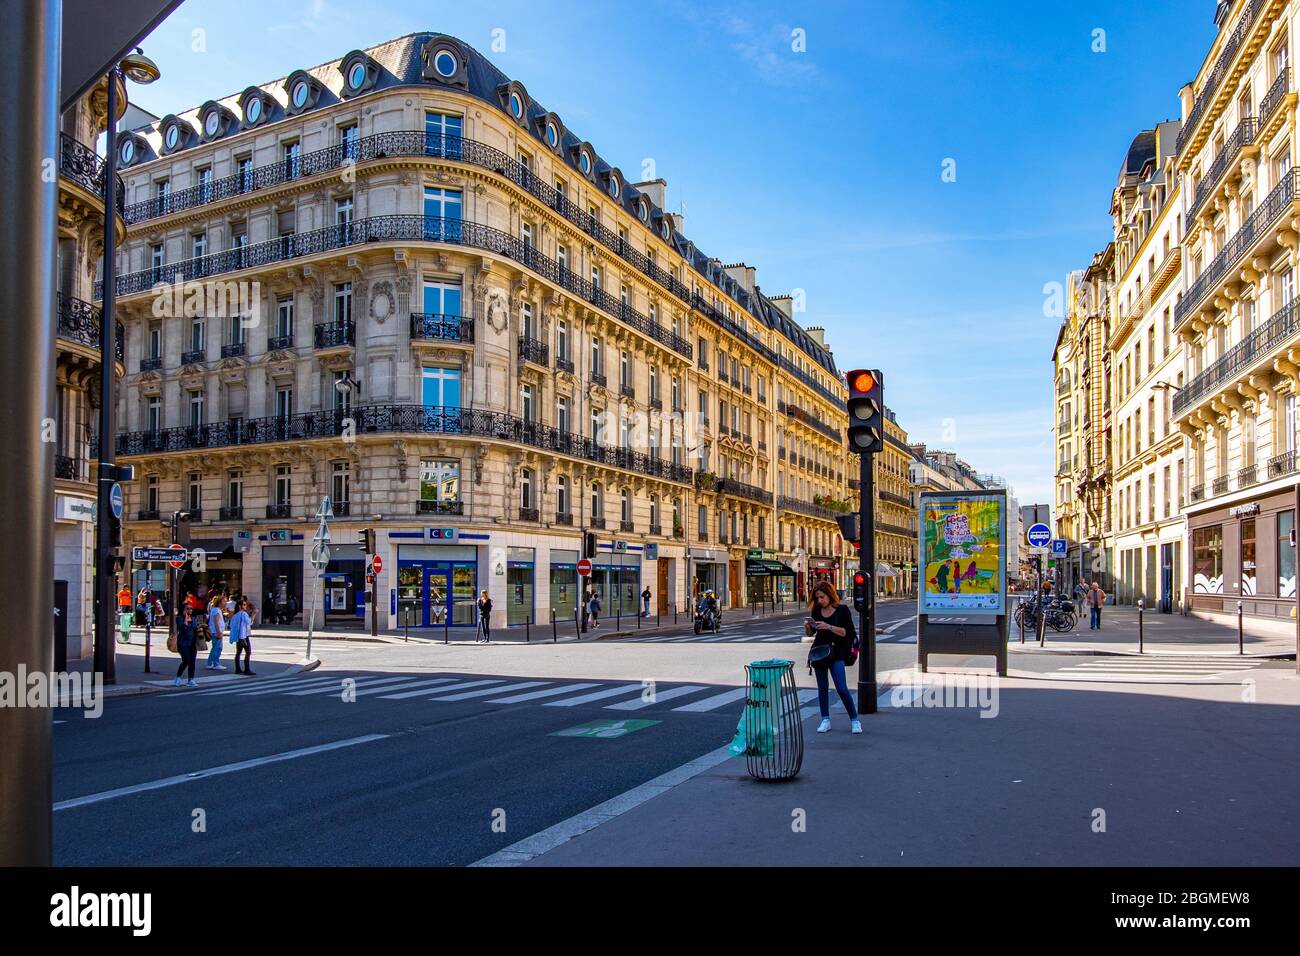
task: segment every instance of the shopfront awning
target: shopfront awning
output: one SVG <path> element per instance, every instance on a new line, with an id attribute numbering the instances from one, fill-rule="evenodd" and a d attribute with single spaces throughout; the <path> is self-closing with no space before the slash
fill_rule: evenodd
<path id="1" fill-rule="evenodd" d="M 900 577 L 899 573 L 890 563 L 880 562 L 877 565 L 876 577 Z"/>
<path id="2" fill-rule="evenodd" d="M 785 575 L 794 576 L 795 572 L 786 565 L 779 561 L 767 559 L 746 558 L 745 567 L 746 576 L 767 575 Z"/>

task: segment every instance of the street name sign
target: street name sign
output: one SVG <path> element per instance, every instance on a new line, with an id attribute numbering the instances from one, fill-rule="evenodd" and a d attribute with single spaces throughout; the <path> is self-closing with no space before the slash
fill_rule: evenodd
<path id="1" fill-rule="evenodd" d="M 161 562 L 170 562 L 177 560 L 177 553 L 170 547 L 138 547 L 132 547 L 132 561 L 138 563 Z M 184 557 L 185 550 L 182 546 L 180 553 Z"/>

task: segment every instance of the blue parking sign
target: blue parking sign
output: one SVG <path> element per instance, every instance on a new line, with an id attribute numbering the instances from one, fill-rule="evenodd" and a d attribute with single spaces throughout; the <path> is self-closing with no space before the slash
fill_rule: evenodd
<path id="1" fill-rule="evenodd" d="M 1051 554 L 1054 556 L 1065 556 L 1067 553 L 1067 541 L 1063 539 L 1053 539 L 1051 543 Z"/>

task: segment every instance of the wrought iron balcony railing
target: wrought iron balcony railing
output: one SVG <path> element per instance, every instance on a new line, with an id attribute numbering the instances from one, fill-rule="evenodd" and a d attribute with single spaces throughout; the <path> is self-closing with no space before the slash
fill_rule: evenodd
<path id="1" fill-rule="evenodd" d="M 1259 361 L 1274 356 L 1281 345 L 1300 333 L 1300 298 L 1296 298 L 1282 307 L 1266 322 L 1258 327 L 1174 395 L 1172 406 L 1175 415 L 1181 414 L 1207 395 L 1219 389 Z"/>
<path id="2" fill-rule="evenodd" d="M 594 384 L 605 386 L 607 385 L 607 376 L 602 372 L 594 371 L 590 373 L 590 381 Z"/>
<path id="3" fill-rule="evenodd" d="M 773 494 L 762 488 L 730 478 L 720 478 L 715 485 L 715 489 L 718 493 L 741 498 L 759 503 L 770 507 L 773 502 Z"/>
<path id="4" fill-rule="evenodd" d="M 433 313 L 410 313 L 410 335 L 413 340 L 428 340 L 462 342 L 474 342 L 474 329 L 473 320 L 459 316 Z"/>
<path id="5" fill-rule="evenodd" d="M 1290 89 L 1290 69 L 1287 67 L 1282 69 L 1260 102 L 1258 122 L 1256 126 L 1256 134 L 1262 134 L 1266 128 L 1269 120 L 1283 102 Z"/>
<path id="6" fill-rule="evenodd" d="M 526 508 L 522 507 L 518 509 L 518 516 L 520 521 L 536 522 L 540 521 L 540 516 L 539 509 L 535 508 Z"/>
<path id="7" fill-rule="evenodd" d="M 1269 5 L 1272 0 L 1252 0 L 1238 21 L 1237 26 L 1225 42 L 1215 63 L 1180 130 L 1176 143 L 1177 152 L 1181 154 L 1192 138 L 1207 110 L 1214 100 L 1240 46 L 1259 16 Z"/>
<path id="8" fill-rule="evenodd" d="M 242 342 L 223 344 L 221 350 L 221 354 L 222 358 L 237 357 L 246 355 L 246 343 Z"/>
<path id="9" fill-rule="evenodd" d="M 1297 450 L 1291 450 L 1271 458 L 1267 465 L 1267 475 L 1269 480 L 1295 473 L 1297 469 Z"/>
<path id="10" fill-rule="evenodd" d="M 61 480 L 84 482 L 90 481 L 90 460 L 85 457 L 78 457 L 63 455 L 55 455 L 55 478 Z"/>
<path id="11" fill-rule="evenodd" d="M 242 505 L 225 505 L 220 508 L 219 513 L 219 520 L 223 521 L 236 520 L 242 520 L 244 509 Z"/>
<path id="12" fill-rule="evenodd" d="M 196 349 L 183 352 L 181 356 L 181 365 L 202 364 L 206 359 L 206 355 L 204 349 Z"/>
<path id="13" fill-rule="evenodd" d="M 557 356 L 555 360 L 555 366 L 557 370 L 573 373 L 575 369 L 574 363 L 571 358 L 561 356 Z"/>
<path id="14" fill-rule="evenodd" d="M 463 502 L 458 500 L 426 499 L 420 499 L 417 504 L 417 513 L 422 514 L 451 515 L 463 515 Z"/>
<path id="15" fill-rule="evenodd" d="M 141 359 L 139 365 L 141 371 L 152 371 L 161 369 L 163 366 L 163 360 L 161 356 L 149 356 Z"/>
<path id="16" fill-rule="evenodd" d="M 81 143 L 67 134 L 60 133 L 60 146 L 59 169 L 60 174 L 79 185 L 88 192 L 102 199 L 104 195 L 106 164 L 96 153 L 94 149 Z M 125 209 L 125 189 L 121 176 L 116 176 L 116 205 L 118 214 L 123 216 Z"/>
<path id="17" fill-rule="evenodd" d="M 682 483 L 692 482 L 693 469 L 638 451 L 602 445 L 589 438 L 504 413 L 442 406 L 378 404 L 356 405 L 346 410 L 327 410 L 279 416 L 119 433 L 116 443 L 117 455 L 146 455 L 211 448 L 335 438 L 351 427 L 356 435 L 405 433 L 476 437 L 517 443 L 588 461 Z"/>
<path id="18" fill-rule="evenodd" d="M 549 349 L 548 344 L 540 340 L 523 336 L 518 336 L 518 354 L 521 360 L 549 367 Z"/>
<path id="19" fill-rule="evenodd" d="M 277 335 L 268 337 L 267 346 L 268 351 L 284 350 L 293 348 L 293 335 Z"/>
<path id="20" fill-rule="evenodd" d="M 1189 221 L 1194 218 L 1216 188 L 1231 163 L 1233 163 L 1244 147 L 1249 145 L 1254 141 L 1256 128 L 1252 117 L 1246 116 L 1220 148 L 1218 154 L 1197 186 L 1194 199 L 1187 215 Z"/>
<path id="21" fill-rule="evenodd" d="M 620 395 L 623 397 L 634 400 L 636 395 L 634 384 L 626 383 L 620 383 Z"/>
<path id="22" fill-rule="evenodd" d="M 1216 477 L 1212 484 L 1212 494 L 1216 497 L 1226 493 L 1229 488 L 1229 476 Z"/>
<path id="23" fill-rule="evenodd" d="M 634 532 L 634 522 L 630 520 L 620 520 L 620 531 L 629 533 Z"/>
<path id="24" fill-rule="evenodd" d="M 601 515 L 593 515 L 588 520 L 589 526 L 596 529 L 605 529 L 606 525 L 605 518 Z"/>
<path id="25" fill-rule="evenodd" d="M 62 338 L 96 350 L 100 349 L 101 311 L 92 304 L 71 296 L 66 296 L 60 293 L 57 297 L 57 336 Z M 115 325 L 115 352 L 118 361 L 124 361 L 124 326 L 118 321 Z"/>
<path id="26" fill-rule="evenodd" d="M 287 519 L 292 517 L 292 505 L 289 503 L 271 503 L 266 506 L 266 517 L 269 519 Z"/>
<path id="27" fill-rule="evenodd" d="M 572 526 L 575 518 L 571 512 L 557 512 L 555 515 L 555 522 L 553 523 L 563 526 Z"/>
<path id="28" fill-rule="evenodd" d="M 790 497 L 782 496 L 777 499 L 777 511 L 789 511 L 812 517 L 834 520 L 838 513 L 827 507 L 806 502 Z"/>
<path id="29" fill-rule="evenodd" d="M 356 327 L 354 322 L 331 322 L 314 325 L 314 344 L 316 349 L 323 349 L 355 346 Z"/>

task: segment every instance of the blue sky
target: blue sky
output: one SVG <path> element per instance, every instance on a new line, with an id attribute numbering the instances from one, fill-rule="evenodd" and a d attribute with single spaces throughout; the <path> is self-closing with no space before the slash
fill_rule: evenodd
<path id="1" fill-rule="evenodd" d="M 649 159 L 668 184 L 668 206 L 686 211 L 685 233 L 709 254 L 754 265 L 766 294 L 805 290 L 804 325 L 824 325 L 841 369 L 870 364 L 885 371 L 886 398 L 913 439 L 956 450 L 978 470 L 1004 475 L 1023 502 L 1052 500 L 1050 355 L 1059 322 L 1044 315 L 1044 285 L 1085 264 L 1109 240 L 1109 198 L 1124 151 L 1138 130 L 1178 114 L 1177 88 L 1192 78 L 1214 34 L 1213 0 L 1065 3 L 940 0 L 719 4 L 669 0 L 602 4 L 496 0 L 491 3 L 390 2 L 386 0 L 188 0 L 144 45 L 165 74 L 157 85 L 132 90 L 137 103 L 161 116 L 406 33 L 430 29 L 456 35 L 480 50 L 610 161 L 634 177 Z M 1104 30 L 1104 52 L 1094 52 L 1096 30 Z M 803 30 L 804 51 L 792 50 L 796 30 Z"/>

